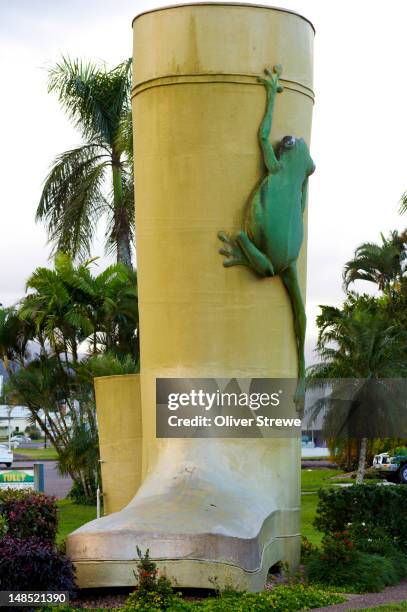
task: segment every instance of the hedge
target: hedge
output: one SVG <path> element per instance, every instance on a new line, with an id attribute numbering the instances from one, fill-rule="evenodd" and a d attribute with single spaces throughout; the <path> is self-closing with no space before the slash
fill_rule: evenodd
<path id="1" fill-rule="evenodd" d="M 54 545 L 39 540 L 35 538 L 19 539 L 7 535 L 0 539 L 0 590 L 7 591 L 66 591 L 73 593 L 75 581 L 74 570 L 72 563 L 67 557 L 59 552 Z"/>
<path id="2" fill-rule="evenodd" d="M 407 504 L 407 486 L 392 486 L 363 484 L 339 489 L 320 489 L 318 493 L 319 499 L 314 524 L 318 529 L 326 534 L 331 534 L 342 531 L 351 523 L 362 523 L 383 529 L 400 549 L 407 551 L 407 521 L 405 520 Z"/>
<path id="3" fill-rule="evenodd" d="M 20 539 L 35 537 L 40 541 L 54 544 L 57 530 L 57 507 L 55 498 L 35 491 L 27 490 L 5 489 L 0 492 L 0 514 L 4 516 L 8 525 L 8 535 Z"/>

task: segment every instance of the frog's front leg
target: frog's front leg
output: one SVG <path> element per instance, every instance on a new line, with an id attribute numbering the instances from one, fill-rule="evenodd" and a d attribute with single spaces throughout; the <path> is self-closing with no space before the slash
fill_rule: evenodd
<path id="1" fill-rule="evenodd" d="M 219 253 L 227 257 L 223 264 L 226 267 L 237 265 L 244 265 L 252 269 L 257 274 L 262 277 L 270 276 L 274 276 L 274 268 L 268 257 L 257 248 L 244 231 L 240 231 L 233 240 L 224 232 L 219 232 L 217 237 L 227 246 L 219 249 Z"/>
<path id="2" fill-rule="evenodd" d="M 229 267 L 237 265 L 241 265 L 250 266 L 249 262 L 241 248 L 236 239 L 229 237 L 224 231 L 218 232 L 218 237 L 222 242 L 224 246 L 219 249 L 219 253 L 226 257 L 223 263 L 224 267 Z"/>
<path id="3" fill-rule="evenodd" d="M 304 305 L 299 285 L 296 264 L 292 263 L 287 269 L 281 272 L 281 277 L 289 295 L 293 310 L 295 334 L 296 335 L 298 355 L 298 382 L 294 400 L 298 411 L 302 414 L 305 402 L 305 360 L 304 351 L 306 327 L 306 317 Z"/>

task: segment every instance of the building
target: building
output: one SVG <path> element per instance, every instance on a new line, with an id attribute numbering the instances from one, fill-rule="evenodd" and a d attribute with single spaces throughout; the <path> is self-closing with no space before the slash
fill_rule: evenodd
<path id="1" fill-rule="evenodd" d="M 8 440 L 9 432 L 24 432 L 27 427 L 32 424 L 30 411 L 25 406 L 16 406 L 0 405 L 0 440 Z"/>

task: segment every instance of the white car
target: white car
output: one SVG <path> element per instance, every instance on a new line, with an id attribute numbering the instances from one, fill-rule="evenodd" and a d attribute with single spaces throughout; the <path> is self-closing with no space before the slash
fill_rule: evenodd
<path id="1" fill-rule="evenodd" d="M 7 467 L 11 467 L 11 466 L 13 462 L 13 451 L 9 449 L 7 445 L 4 445 L 0 444 L 0 464 L 4 463 Z"/>
<path id="2" fill-rule="evenodd" d="M 31 438 L 30 437 L 23 434 L 20 435 L 16 434 L 17 435 L 13 435 L 10 439 L 11 442 L 19 442 L 19 443 L 23 442 L 23 443 L 27 442 L 31 442 Z"/>

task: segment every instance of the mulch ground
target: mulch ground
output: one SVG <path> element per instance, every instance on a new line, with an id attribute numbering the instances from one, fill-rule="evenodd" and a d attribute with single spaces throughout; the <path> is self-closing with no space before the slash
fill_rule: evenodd
<path id="1" fill-rule="evenodd" d="M 89 609 L 99 608 L 110 609 L 114 609 L 122 607 L 129 594 L 129 589 L 83 589 L 78 591 L 76 597 L 70 600 L 70 606 L 75 607 Z"/>
<path id="2" fill-rule="evenodd" d="M 407 580 L 404 580 L 398 585 L 386 588 L 382 591 L 378 593 L 369 593 L 358 595 L 344 595 L 350 598 L 346 603 L 315 609 L 313 612 L 339 612 L 347 610 L 359 610 L 386 604 L 395 603 L 402 601 L 407 600 Z"/>

